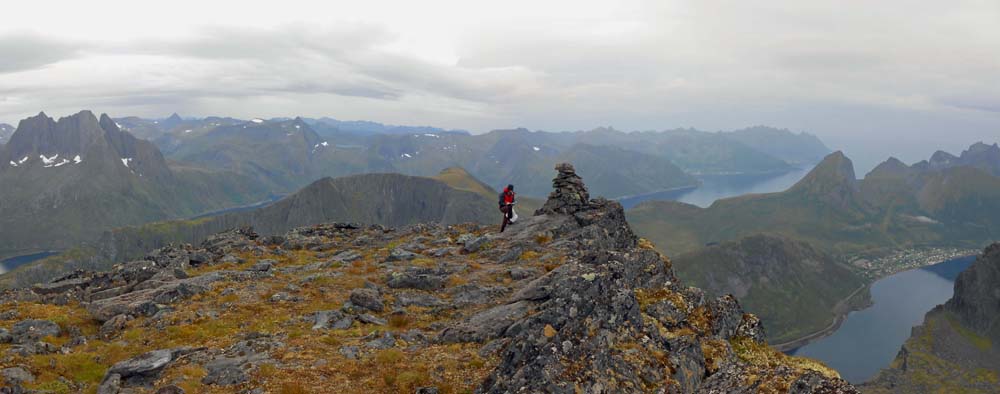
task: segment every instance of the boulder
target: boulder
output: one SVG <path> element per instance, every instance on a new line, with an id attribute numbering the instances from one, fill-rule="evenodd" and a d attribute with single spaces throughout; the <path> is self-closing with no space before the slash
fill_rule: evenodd
<path id="1" fill-rule="evenodd" d="M 405 288 L 425 290 L 435 290 L 443 288 L 446 282 L 448 274 L 435 269 L 416 267 L 410 267 L 401 272 L 397 271 L 390 274 L 386 280 L 386 284 L 391 288 Z"/>
<path id="2" fill-rule="evenodd" d="M 445 302 L 439 298 L 429 294 L 413 291 L 404 291 L 395 294 L 395 305 L 398 307 L 417 306 L 422 307 L 437 307 L 445 305 Z"/>
<path id="3" fill-rule="evenodd" d="M 2 376 L 5 382 L 11 385 L 19 385 L 25 383 L 33 383 L 35 380 L 35 376 L 23 368 L 17 367 L 11 367 L 0 370 L 0 376 Z"/>
<path id="4" fill-rule="evenodd" d="M 90 283 L 90 278 L 75 278 L 44 284 L 37 284 L 32 287 L 32 291 L 38 294 L 44 295 L 64 293 L 75 288 L 86 288 Z"/>
<path id="5" fill-rule="evenodd" d="M 202 378 L 201 383 L 208 385 L 216 385 L 225 386 L 234 385 L 246 382 L 249 378 L 241 365 L 245 360 L 238 358 L 221 357 L 211 361 L 205 365 L 207 372 L 206 376 Z"/>
<path id="6" fill-rule="evenodd" d="M 335 310 L 330 310 L 326 311 L 320 311 L 315 313 L 313 318 L 314 320 L 313 330 L 330 329 L 345 329 L 350 328 L 354 321 L 354 317 Z"/>
<path id="7" fill-rule="evenodd" d="M 111 385 L 138 386 L 145 385 L 155 380 L 165 367 L 182 355 L 201 350 L 187 347 L 155 350 L 121 361 L 111 366 L 107 372 L 101 386 L 105 386 L 105 382 Z M 110 383 L 117 380 L 119 384 Z"/>
<path id="8" fill-rule="evenodd" d="M 21 321 L 13 325 L 10 332 L 12 342 L 22 344 L 34 343 L 48 336 L 56 336 L 60 335 L 62 331 L 58 324 L 51 321 L 45 320 L 30 319 Z"/>
<path id="9" fill-rule="evenodd" d="M 382 350 L 391 348 L 395 346 L 395 339 L 390 332 L 384 332 L 384 333 L 369 341 L 365 345 L 369 348 L 378 350 Z"/>
<path id="10" fill-rule="evenodd" d="M 357 306 L 376 312 L 383 312 L 384 308 L 382 296 L 376 290 L 364 288 L 352 290 L 349 296 L 350 302 Z"/>
<path id="11" fill-rule="evenodd" d="M 389 262 L 406 261 L 412 260 L 420 256 L 417 254 L 401 248 L 394 248 L 389 255 L 385 261 Z"/>
<path id="12" fill-rule="evenodd" d="M 480 251 L 485 244 L 489 241 L 489 236 L 481 236 L 465 242 L 462 251 L 465 253 L 474 253 Z"/>

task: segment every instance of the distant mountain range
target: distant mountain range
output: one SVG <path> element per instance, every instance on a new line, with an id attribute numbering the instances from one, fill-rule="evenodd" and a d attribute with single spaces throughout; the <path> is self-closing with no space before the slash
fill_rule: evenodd
<path id="1" fill-rule="evenodd" d="M 267 196 L 267 190 L 240 174 L 208 169 L 169 166 L 163 156 L 153 144 L 120 130 L 110 117 L 103 115 L 99 119 L 88 110 L 56 121 L 43 114 L 22 121 L 8 143 L 0 148 L 0 212 L 0 256 L 22 251 L 69 248 L 81 242 L 96 240 L 101 231 L 115 227 L 185 216 L 260 200 Z"/>
<path id="2" fill-rule="evenodd" d="M 305 118 L 305 121 L 316 128 L 321 134 L 334 133 L 348 133 L 365 136 L 382 134 L 399 135 L 431 133 L 438 134 L 461 135 L 469 135 L 470 133 L 465 130 L 448 130 L 440 128 L 428 126 L 409 126 L 387 125 L 381 123 L 369 121 L 343 121 L 327 117 L 323 117 L 318 119 Z"/>
<path id="3" fill-rule="evenodd" d="M 813 135 L 805 133 L 796 134 L 786 129 L 779 129 L 763 126 L 756 126 L 745 129 L 724 133 L 728 138 L 744 144 L 756 150 L 780 159 L 794 165 L 813 165 L 822 157 L 830 153 L 830 149 L 824 145 L 820 139 Z"/>
<path id="4" fill-rule="evenodd" d="M 524 129 L 495 131 L 480 135 L 471 135 L 465 131 L 413 126 L 390 126 L 364 121 L 345 122 L 329 118 L 280 118 L 245 121 L 229 118 L 182 119 L 175 114 L 166 119 L 150 120 L 131 117 L 118 119 L 121 126 L 153 140 L 169 160 L 188 165 L 237 171 L 264 182 L 274 193 L 289 193 L 320 177 L 377 172 L 395 172 L 420 176 L 432 176 L 445 167 L 462 167 L 496 189 L 511 183 L 519 186 L 520 194 L 543 197 L 550 188 L 546 173 L 557 162 L 572 161 L 591 182 L 594 194 L 613 198 L 694 186 L 698 183 L 690 174 L 736 173 L 740 172 L 767 173 L 787 171 L 795 166 L 819 161 L 829 150 L 814 136 L 758 126 L 753 128 L 725 133 L 712 133 L 692 130 L 626 133 L 604 128 L 583 132 L 532 132 Z M 299 127 L 289 134 L 291 126 Z"/>
<path id="5" fill-rule="evenodd" d="M 963 166 L 967 166 L 977 168 L 996 176 L 1000 176 L 1000 147 L 998 144 L 988 145 L 981 142 L 971 145 L 970 148 L 962 152 L 960 156 L 955 156 L 949 153 L 942 151 L 935 152 L 930 159 L 914 164 L 915 168 L 922 170 L 934 169 L 938 170 Z"/>
<path id="6" fill-rule="evenodd" d="M 733 240 L 763 232 L 779 234 L 809 242 L 823 251 L 840 255 L 928 246 L 979 247 L 1000 235 L 1000 178 L 979 168 L 992 166 L 992 156 L 984 155 L 982 161 L 969 159 L 971 164 L 958 166 L 928 166 L 922 163 L 909 166 L 890 158 L 860 180 L 856 179 L 851 161 L 839 151 L 828 156 L 804 178 L 785 192 L 735 197 L 718 201 L 706 209 L 683 203 L 663 201 L 644 203 L 629 212 L 630 218 L 639 233 L 662 245 L 665 251 L 672 255 L 694 251 L 709 243 Z"/>
<path id="7" fill-rule="evenodd" d="M 864 393 L 996 393 L 1000 379 L 1000 306 L 997 290 L 1000 286 L 1000 244 L 993 244 L 984 251 L 971 266 L 960 274 L 955 282 L 953 297 L 926 314 L 923 324 L 914 328 L 911 337 L 905 342 L 893 363 L 864 387 Z"/>

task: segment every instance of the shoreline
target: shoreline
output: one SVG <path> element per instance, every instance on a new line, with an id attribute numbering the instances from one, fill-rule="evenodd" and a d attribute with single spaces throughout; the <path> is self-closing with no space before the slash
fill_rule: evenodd
<path id="1" fill-rule="evenodd" d="M 948 253 L 946 259 L 928 262 L 926 260 L 916 266 L 910 265 L 899 265 L 887 271 L 882 271 L 886 274 L 874 278 L 870 278 L 869 282 L 857 289 L 847 297 L 839 301 L 834 308 L 835 317 L 833 322 L 826 327 L 799 338 L 775 344 L 768 345 L 783 353 L 805 346 L 835 333 L 846 320 L 851 312 L 863 310 L 871 306 L 873 301 L 869 299 L 863 307 L 853 308 L 851 302 L 862 289 L 870 289 L 873 284 L 880 280 L 899 273 L 931 266 L 956 259 L 976 255 L 974 254 L 963 254 L 957 250 L 952 253 Z M 920 251 L 919 249 L 903 251 L 898 254 L 905 254 Z"/>
<path id="2" fill-rule="evenodd" d="M 645 193 L 634 195 L 628 195 L 614 198 L 611 200 L 620 202 L 622 200 L 630 199 L 639 198 L 661 193 L 682 191 L 695 190 L 702 186 L 700 182 L 698 184 L 682 186 L 671 188 Z"/>
<path id="3" fill-rule="evenodd" d="M 24 250 L 13 252 L 13 254 L 7 255 L 0 255 L 0 262 L 5 262 L 8 260 L 34 255 L 45 253 L 59 254 L 63 252 L 63 250 L 49 249 L 27 249 L 29 250 Z"/>
<path id="4" fill-rule="evenodd" d="M 804 346 L 808 344 L 831 335 L 837 331 L 847 319 L 848 315 L 852 312 L 865 309 L 871 305 L 871 301 L 866 302 L 865 306 L 859 309 L 851 308 L 851 302 L 858 294 L 862 290 L 870 290 L 872 283 L 866 283 L 837 303 L 834 308 L 835 317 L 832 323 L 826 327 L 806 335 L 802 337 L 776 344 L 767 344 L 777 350 L 784 353 Z"/>
<path id="5" fill-rule="evenodd" d="M 263 207 L 268 206 L 288 196 L 288 194 L 281 195 L 275 195 L 270 198 L 249 204 L 238 206 L 212 211 L 203 213 L 184 219 L 166 219 L 169 220 L 193 220 L 220 216 L 229 213 L 250 210 Z"/>

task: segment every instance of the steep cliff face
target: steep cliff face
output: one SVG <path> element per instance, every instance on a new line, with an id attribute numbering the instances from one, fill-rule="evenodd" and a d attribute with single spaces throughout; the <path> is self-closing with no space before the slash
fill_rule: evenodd
<path id="1" fill-rule="evenodd" d="M 929 312 L 922 325 L 914 328 L 912 335 L 905 343 L 891 366 L 883 371 L 870 383 L 865 385 L 864 391 L 874 393 L 956 392 L 967 393 L 996 393 L 1000 383 L 1000 348 L 995 344 L 1000 343 L 1000 264 L 1000 243 L 987 247 L 983 254 L 965 271 L 960 274 L 955 283 L 955 293 L 949 301 Z"/>
<path id="2" fill-rule="evenodd" d="M 945 305 L 945 310 L 953 313 L 958 316 L 963 325 L 977 332 L 996 340 L 1000 341 L 1000 242 L 987 247 L 982 256 L 956 279 L 954 296 Z"/>
<path id="3" fill-rule="evenodd" d="M 759 319 L 744 312 L 733 296 L 709 298 L 699 289 L 682 285 L 673 274 L 670 262 L 632 232 L 618 202 L 585 199 L 586 189 L 569 165 L 560 165 L 553 195 L 536 216 L 522 220 L 499 235 L 492 226 L 423 224 L 397 229 L 341 223 L 299 228 L 279 236 L 262 237 L 246 229 L 214 235 L 197 247 L 182 245 L 156 250 L 144 259 L 117 265 L 111 272 L 79 272 L 29 290 L 6 293 L 0 300 L 0 350 L 12 356 L 0 361 L 7 383 L 18 388 L 101 392 L 244 392 L 259 388 L 266 392 L 311 392 L 648 393 L 857 393 L 831 370 L 814 361 L 786 356 L 765 346 Z"/>

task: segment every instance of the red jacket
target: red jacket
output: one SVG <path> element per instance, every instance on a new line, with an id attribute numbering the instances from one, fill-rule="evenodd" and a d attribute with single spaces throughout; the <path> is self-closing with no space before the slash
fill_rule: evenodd
<path id="1" fill-rule="evenodd" d="M 515 193 L 507 188 L 504 188 L 503 192 L 501 194 L 501 204 L 511 204 L 515 202 Z"/>

